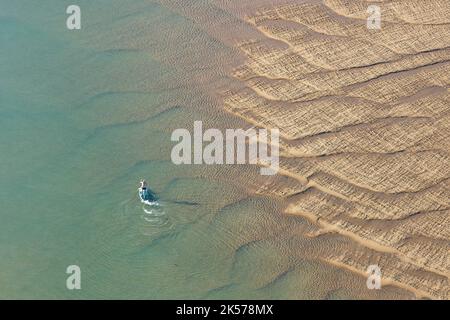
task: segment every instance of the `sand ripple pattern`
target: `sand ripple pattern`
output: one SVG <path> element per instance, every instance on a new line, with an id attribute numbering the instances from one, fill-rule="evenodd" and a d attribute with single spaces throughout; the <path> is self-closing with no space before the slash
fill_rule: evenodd
<path id="1" fill-rule="evenodd" d="M 325 262 L 363 274 L 371 263 L 381 266 L 384 284 L 394 284 L 413 292 L 419 297 L 449 299 L 450 251 L 450 33 L 450 2 L 445 0 L 429 0 L 387 1 L 378 3 L 382 11 L 382 30 L 370 30 L 366 28 L 368 2 L 360 0 L 326 0 L 321 3 L 295 3 L 266 8 L 247 20 L 266 37 L 261 40 L 250 39 L 238 45 L 248 60 L 232 74 L 242 85 L 242 89 L 227 92 L 224 97 L 226 110 L 258 126 L 279 128 L 282 136 L 281 173 L 291 179 L 288 184 L 279 179 L 275 187 L 261 187 L 261 193 L 284 197 L 288 200 L 287 213 L 306 217 L 323 227 L 324 232 L 339 233 L 359 244 L 364 250 L 337 250 L 322 257 Z"/>

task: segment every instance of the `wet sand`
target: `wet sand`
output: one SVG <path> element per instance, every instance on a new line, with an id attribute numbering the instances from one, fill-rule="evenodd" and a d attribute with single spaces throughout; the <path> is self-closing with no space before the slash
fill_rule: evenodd
<path id="1" fill-rule="evenodd" d="M 450 270 L 449 195 L 450 160 L 449 155 L 449 106 L 450 30 L 448 26 L 449 3 L 445 1 L 379 3 L 383 13 L 381 30 L 366 29 L 367 2 L 329 0 L 325 1 L 285 1 L 279 4 L 268 3 L 257 8 L 245 4 L 235 11 L 261 34 L 239 42 L 237 46 L 246 56 L 246 61 L 232 72 L 243 88 L 229 90 L 224 95 L 225 109 L 255 126 L 280 129 L 282 138 L 281 174 L 297 182 L 279 185 L 273 196 L 282 196 L 286 214 L 305 217 L 321 228 L 320 234 L 340 234 L 355 244 L 351 250 L 340 248 L 316 258 L 363 275 L 370 264 L 380 265 L 385 282 L 410 290 L 420 297 L 448 299 Z"/>

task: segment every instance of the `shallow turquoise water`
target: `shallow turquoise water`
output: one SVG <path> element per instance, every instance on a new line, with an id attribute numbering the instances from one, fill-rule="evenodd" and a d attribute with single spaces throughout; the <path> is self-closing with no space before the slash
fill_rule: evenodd
<path id="1" fill-rule="evenodd" d="M 0 106 L 0 219 L 0 298 L 106 297 L 127 298 L 135 297 L 146 298 L 182 295 L 185 289 L 157 283 L 167 277 L 167 247 L 152 245 L 153 241 L 179 233 L 182 228 L 208 212 L 204 205 L 190 199 L 207 187 L 204 181 L 192 180 L 188 167 L 181 170 L 170 163 L 170 124 L 186 118 L 182 109 L 172 103 L 173 97 L 184 94 L 176 90 L 168 91 L 169 77 L 176 78 L 174 69 L 145 51 L 127 47 L 128 37 L 124 40 L 116 39 L 125 26 L 133 27 L 131 21 L 146 18 L 155 29 L 150 34 L 172 23 L 180 28 L 184 20 L 160 6 L 142 1 L 129 1 L 125 7 L 118 1 L 79 1 L 82 11 L 82 31 L 68 31 L 65 27 L 65 1 L 17 2 L 1 1 Z M 136 196 L 137 180 L 142 177 L 149 179 L 151 186 L 161 197 L 162 208 L 156 210 L 159 215 L 146 214 Z M 65 289 L 66 267 L 72 264 L 80 265 L 82 272 L 82 290 L 74 292 Z M 150 41 L 158 41 L 163 45 L 161 38 L 149 36 Z"/>
<path id="2" fill-rule="evenodd" d="M 201 98 L 183 84 L 189 82 L 190 70 L 195 73 L 188 37 L 198 38 L 197 43 L 213 50 L 220 45 L 198 33 L 190 21 L 157 4 L 144 1 L 129 1 L 123 6 L 120 1 L 78 1 L 82 11 L 82 31 L 68 31 L 65 27 L 65 9 L 69 2 L 45 0 L 35 4 L 29 1 L 1 2 L 0 109 L 0 220 L 0 298 L 200 298 L 220 294 L 215 288 L 230 288 L 230 266 L 234 252 L 239 245 L 228 227 L 211 226 L 216 214 L 224 207 L 242 198 L 242 193 L 232 187 L 201 177 L 198 167 L 176 167 L 170 161 L 170 133 L 175 128 L 189 125 L 204 116 L 179 105 L 179 101 L 193 100 L 202 103 Z M 137 198 L 137 183 L 141 177 L 148 179 L 151 187 L 160 197 L 161 206 L 157 208 L 144 208 Z M 66 267 L 73 264 L 80 266 L 82 272 L 81 291 L 66 290 Z M 246 200 L 244 207 L 252 206 L 253 200 Z"/>

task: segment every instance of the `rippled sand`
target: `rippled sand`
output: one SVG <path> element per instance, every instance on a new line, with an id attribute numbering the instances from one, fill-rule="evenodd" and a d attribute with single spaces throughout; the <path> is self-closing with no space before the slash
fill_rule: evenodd
<path id="1" fill-rule="evenodd" d="M 306 217 L 321 229 L 310 236 L 325 239 L 339 234 L 345 236 L 346 244 L 321 252 L 317 258 L 332 265 L 363 275 L 370 264 L 377 264 L 381 267 L 383 283 L 395 285 L 413 292 L 418 297 L 449 298 L 450 244 L 449 212 L 450 206 L 450 144 L 450 90 L 450 31 L 449 24 L 450 2 L 441 0 L 425 1 L 389 1 L 378 3 L 382 11 L 382 30 L 368 30 L 366 26 L 368 1 L 327 0 L 322 2 L 286 2 L 276 5 L 268 4 L 242 16 L 264 37 L 259 39 L 249 38 L 240 42 L 238 46 L 246 56 L 246 61 L 232 73 L 243 87 L 224 93 L 225 108 L 230 112 L 257 126 L 280 129 L 282 137 L 282 173 L 285 177 L 264 188 L 264 193 L 283 198 L 287 214 Z"/>

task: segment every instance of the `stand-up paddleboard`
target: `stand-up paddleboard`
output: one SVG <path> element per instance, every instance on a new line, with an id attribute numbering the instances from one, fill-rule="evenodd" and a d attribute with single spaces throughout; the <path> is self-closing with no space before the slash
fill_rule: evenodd
<path id="1" fill-rule="evenodd" d="M 141 199 L 141 202 L 147 205 L 152 206 L 159 206 L 158 199 L 154 193 L 152 192 L 145 186 L 146 187 L 140 187 L 138 190 L 139 199 Z M 144 209 L 144 211 L 147 211 L 145 208 Z"/>
<path id="2" fill-rule="evenodd" d="M 145 204 L 154 206 L 155 205 L 159 205 L 159 202 L 158 204 L 157 199 L 154 194 L 150 192 L 147 188 L 139 188 L 138 190 L 138 194 L 141 201 L 141 202 Z"/>

